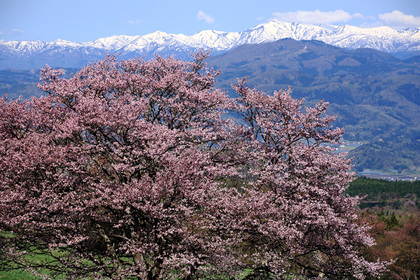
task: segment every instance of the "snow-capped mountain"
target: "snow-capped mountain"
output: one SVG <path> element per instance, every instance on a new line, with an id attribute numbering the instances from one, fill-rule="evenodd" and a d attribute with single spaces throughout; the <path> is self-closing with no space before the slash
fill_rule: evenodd
<path id="1" fill-rule="evenodd" d="M 76 43 L 58 39 L 52 42 L 30 41 L 0 41 L 0 68 L 11 68 L 32 69 L 42 67 L 46 64 L 56 67 L 80 67 L 91 61 L 103 58 L 106 53 L 117 54 L 124 58 L 138 56 L 149 57 L 157 53 L 163 55 L 172 54 L 184 59 L 189 57 L 191 52 L 200 49 L 211 50 L 215 53 L 223 52 L 244 44 L 256 44 L 288 38 L 299 40 L 318 40 L 334 46 L 348 49 L 365 48 L 370 48 L 390 53 L 398 57 L 407 57 L 420 54 L 420 28 L 414 28 L 402 30 L 396 30 L 389 27 L 363 28 L 352 26 L 315 25 L 296 23 L 290 23 L 273 20 L 269 22 L 241 32 L 225 32 L 210 30 L 203 31 L 191 36 L 180 34 L 170 34 L 159 31 L 142 36 L 130 36 L 122 35 L 103 38 L 90 42 Z"/>

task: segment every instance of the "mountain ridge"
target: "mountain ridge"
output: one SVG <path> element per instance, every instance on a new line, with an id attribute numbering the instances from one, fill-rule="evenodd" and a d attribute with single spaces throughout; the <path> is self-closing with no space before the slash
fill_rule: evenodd
<path id="1" fill-rule="evenodd" d="M 88 61 L 96 60 L 104 57 L 105 53 L 118 54 L 123 58 L 138 56 L 149 58 L 156 53 L 164 56 L 173 54 L 182 59 L 190 58 L 190 53 L 199 49 L 210 50 L 215 54 L 230 50 L 241 45 L 266 43 L 288 38 L 296 40 L 318 40 L 330 45 L 348 49 L 370 48 L 390 53 L 400 58 L 407 58 L 420 54 L 420 27 L 400 30 L 393 29 L 385 26 L 372 28 L 363 28 L 347 25 L 340 26 L 328 25 L 317 25 L 285 22 L 274 20 L 240 32 L 228 32 L 212 30 L 205 30 L 190 36 L 182 34 L 171 34 L 160 31 L 144 35 L 116 35 L 82 43 L 73 42 L 60 39 L 51 42 L 33 41 L 0 41 L 0 69 L 15 67 L 22 69 L 32 69 L 43 67 L 47 63 L 54 67 L 81 67 Z M 58 62 L 54 60 L 58 57 Z"/>

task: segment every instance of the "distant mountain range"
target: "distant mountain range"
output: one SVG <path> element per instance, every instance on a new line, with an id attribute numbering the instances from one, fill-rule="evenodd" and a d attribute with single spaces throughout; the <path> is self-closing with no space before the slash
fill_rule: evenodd
<path id="1" fill-rule="evenodd" d="M 129 58 L 137 56 L 148 58 L 157 53 L 164 56 L 173 55 L 183 59 L 190 58 L 190 53 L 199 49 L 210 50 L 215 54 L 230 50 L 241 45 L 271 42 L 286 38 L 297 40 L 317 40 L 333 46 L 349 49 L 370 48 L 390 53 L 399 58 L 407 58 L 420 54 L 420 28 L 413 28 L 401 30 L 396 30 L 389 27 L 362 28 L 346 25 L 342 26 L 324 25 L 315 25 L 296 23 L 290 23 L 273 20 L 269 22 L 241 32 L 223 32 L 211 30 L 203 31 L 191 36 L 180 34 L 170 34 L 158 31 L 154 33 L 142 36 L 130 36 L 122 35 L 103 38 L 90 42 L 80 43 L 58 40 L 52 42 L 32 41 L 0 41 L 0 69 L 12 68 L 17 69 L 36 69 L 48 64 L 53 67 L 82 67 L 87 63 L 104 57 L 106 53 L 119 54 L 121 58 Z"/>

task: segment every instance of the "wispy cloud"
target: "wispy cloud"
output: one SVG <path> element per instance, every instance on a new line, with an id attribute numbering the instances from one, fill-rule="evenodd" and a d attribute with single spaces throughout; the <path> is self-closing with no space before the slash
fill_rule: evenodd
<path id="1" fill-rule="evenodd" d="M 125 20 L 123 21 L 122 22 L 122 23 L 133 24 L 139 24 L 143 22 L 140 20 Z"/>
<path id="2" fill-rule="evenodd" d="M 198 20 L 202 20 L 209 24 L 212 24 L 214 22 L 214 18 L 200 10 L 199 10 L 197 14 L 197 18 Z"/>
<path id="3" fill-rule="evenodd" d="M 15 28 L 10 31 L 14 34 L 25 34 L 25 31 L 24 31 L 20 29 Z"/>
<path id="4" fill-rule="evenodd" d="M 138 24 L 142 22 L 139 20 L 128 20 L 127 22 L 131 24 Z"/>
<path id="5" fill-rule="evenodd" d="M 287 12 L 283 13 L 277 12 L 273 14 L 276 18 L 283 21 L 294 22 L 310 23 L 315 24 L 328 24 L 333 23 L 344 22 L 348 21 L 353 18 L 359 18 L 364 16 L 359 13 L 352 15 L 342 10 L 339 10 L 327 12 L 323 12 L 319 10 L 313 11 L 307 11 Z"/>
<path id="6" fill-rule="evenodd" d="M 398 28 L 413 27 L 419 27 L 420 25 L 420 17 L 416 17 L 412 15 L 407 15 L 397 10 L 392 11 L 394 12 L 381 14 L 380 13 L 379 18 L 383 23 L 392 27 Z"/>

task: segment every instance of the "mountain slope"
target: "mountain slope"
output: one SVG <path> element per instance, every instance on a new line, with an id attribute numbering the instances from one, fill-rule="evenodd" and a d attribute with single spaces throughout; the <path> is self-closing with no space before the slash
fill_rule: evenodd
<path id="1" fill-rule="evenodd" d="M 258 44 L 266 42 L 271 42 L 286 38 L 298 40 L 318 40 L 331 45 L 349 49 L 370 48 L 387 52 L 399 57 L 406 58 L 420 54 L 420 28 L 416 28 L 401 30 L 395 30 L 389 27 L 367 28 L 360 28 L 346 25 L 342 26 L 322 25 L 324 26 L 296 23 L 290 23 L 274 20 L 269 22 L 241 32 L 223 32 L 211 30 L 203 31 L 191 36 L 180 34 L 170 34 L 159 31 L 142 36 L 128 36 L 124 35 L 102 38 L 91 42 L 77 43 L 61 40 L 51 42 L 31 41 L 0 41 L 0 69 L 10 68 L 27 69 L 34 69 L 42 67 L 48 64 L 53 67 L 82 67 L 88 62 L 103 58 L 106 53 L 119 54 L 121 58 L 127 58 L 138 56 L 149 58 L 155 54 L 165 55 L 174 55 L 182 59 L 189 59 L 191 51 L 195 51 L 199 49 L 212 50 L 214 55 L 245 44 Z"/>
<path id="2" fill-rule="evenodd" d="M 257 45 L 245 45 L 209 59 L 208 65 L 222 71 L 217 85 L 233 94 L 230 88 L 229 83 L 235 83 L 237 77 L 248 77 L 248 85 L 270 93 L 279 89 L 292 87 L 292 96 L 305 99 L 307 104 L 312 104 L 322 99 L 330 102 L 329 113 L 338 115 L 335 125 L 345 128 L 345 140 L 369 143 L 352 151 L 356 158 L 355 162 L 359 171 L 367 169 L 395 170 L 420 173 L 420 117 L 420 67 L 417 61 L 402 61 L 386 53 L 369 49 L 348 50 L 331 46 L 318 41 L 296 41 L 289 38 L 274 42 Z"/>

